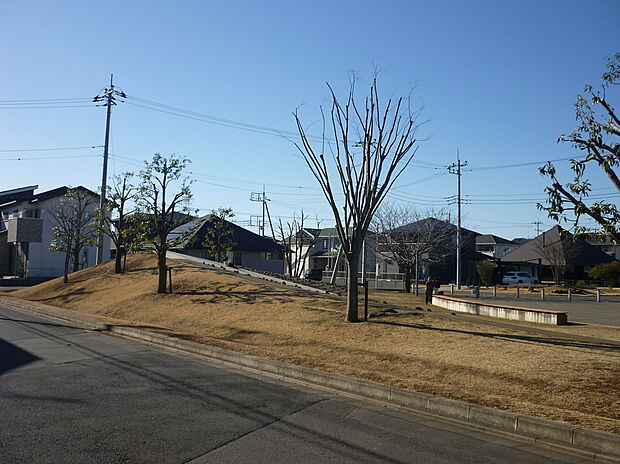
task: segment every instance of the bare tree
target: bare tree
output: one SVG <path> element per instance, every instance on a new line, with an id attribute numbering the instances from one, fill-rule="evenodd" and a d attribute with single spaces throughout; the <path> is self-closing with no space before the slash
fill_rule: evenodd
<path id="1" fill-rule="evenodd" d="M 300 277 L 305 269 L 305 263 L 311 249 L 318 239 L 318 233 L 314 234 L 306 230 L 306 222 L 309 216 L 302 211 L 299 219 L 294 215 L 293 219 L 283 224 L 281 217 L 278 221 L 278 238 L 280 242 L 285 248 L 284 254 L 287 273 L 293 277 Z M 317 217 L 316 224 L 316 229 L 320 228 L 320 222 Z"/>
<path id="2" fill-rule="evenodd" d="M 141 182 L 138 192 L 137 203 L 141 211 L 137 222 L 142 226 L 142 237 L 154 247 L 158 260 L 158 293 L 166 293 L 167 282 L 166 267 L 166 254 L 169 248 L 168 236 L 172 230 L 189 220 L 189 204 L 192 198 L 189 179 L 183 176 L 183 171 L 189 162 L 188 158 L 182 158 L 172 155 L 166 158 L 156 153 L 150 163 L 145 162 L 145 168 L 140 172 Z M 170 192 L 176 184 L 176 193 Z"/>
<path id="3" fill-rule="evenodd" d="M 73 260 L 72 272 L 79 271 L 80 255 L 83 248 L 95 244 L 99 234 L 96 225 L 96 199 L 94 195 L 82 187 L 69 189 L 65 196 L 61 198 L 59 208 L 50 212 L 55 224 L 52 230 L 52 238 L 49 250 L 63 252 L 65 256 L 63 276 L 63 283 L 67 283 L 70 264 Z"/>
<path id="4" fill-rule="evenodd" d="M 364 240 L 374 214 L 396 180 L 408 165 L 415 153 L 417 118 L 419 112 L 412 109 L 410 98 L 389 99 L 384 103 L 379 99 L 376 75 L 370 87 L 368 96 L 359 104 L 355 102 L 355 78 L 352 79 L 348 94 L 343 102 L 339 101 L 332 87 L 328 85 L 331 95 L 330 128 L 333 138 L 327 137 L 326 120 L 323 111 L 323 127 L 322 142 L 318 148 L 312 145 L 313 138 L 307 135 L 296 110 L 294 115 L 302 143 L 296 145 L 319 184 L 334 215 L 335 225 L 342 247 L 342 252 L 347 264 L 347 308 L 346 321 L 358 322 L 358 278 L 359 260 Z M 341 206 L 335 197 L 341 192 L 345 199 Z M 333 161 L 329 167 L 326 157 L 330 155 Z M 330 175 L 335 168 L 335 176 Z"/>
<path id="5" fill-rule="evenodd" d="M 135 222 L 130 219 L 134 211 L 128 209 L 129 204 L 137 192 L 137 188 L 130 183 L 134 173 L 126 172 L 119 176 L 113 176 L 112 186 L 108 186 L 107 203 L 103 211 L 98 211 L 98 221 L 100 232 L 109 236 L 115 245 L 116 249 L 115 264 L 115 273 L 119 274 L 124 271 L 122 260 L 126 255 L 132 239 L 139 236 L 134 230 Z"/>
<path id="6" fill-rule="evenodd" d="M 422 213 L 410 207 L 391 204 L 385 204 L 378 211 L 372 224 L 378 239 L 378 251 L 382 256 L 395 260 L 404 274 L 404 292 L 410 292 L 412 278 L 415 274 L 416 267 L 421 263 L 431 264 L 442 261 L 455 252 L 454 235 L 454 226 L 450 223 L 446 212 L 429 210 Z"/>
<path id="7" fill-rule="evenodd" d="M 564 185 L 558 180 L 556 168 L 551 162 L 540 168 L 540 173 L 550 177 L 552 185 L 545 189 L 548 195 L 547 206 L 538 204 L 538 208 L 546 210 L 549 216 L 555 220 L 574 220 L 572 229 L 576 237 L 586 239 L 596 236 L 601 239 L 611 239 L 620 244 L 620 211 L 614 202 L 606 201 L 604 197 L 591 195 L 592 187 L 585 173 L 588 166 L 598 166 L 605 174 L 614 188 L 620 193 L 620 179 L 616 168 L 620 163 L 620 118 L 607 98 L 614 95 L 615 89 L 620 83 L 620 52 L 608 60 L 607 71 L 603 74 L 601 87 L 598 91 L 589 86 L 585 87 L 585 96 L 578 95 L 575 106 L 578 126 L 571 134 L 560 137 L 559 141 L 568 142 L 586 153 L 583 158 L 571 160 L 571 168 L 575 175 L 573 180 Z M 598 224 L 598 228 L 585 227 L 579 223 L 581 216 L 590 217 Z M 571 212 L 575 219 L 566 216 L 566 212 Z"/>
<path id="8" fill-rule="evenodd" d="M 572 236 L 565 234 L 557 225 L 555 228 L 542 234 L 535 246 L 536 250 L 545 262 L 550 266 L 555 284 L 560 284 L 562 278 L 578 253 L 577 246 L 574 241 Z M 557 233 L 553 230 L 557 227 Z"/>

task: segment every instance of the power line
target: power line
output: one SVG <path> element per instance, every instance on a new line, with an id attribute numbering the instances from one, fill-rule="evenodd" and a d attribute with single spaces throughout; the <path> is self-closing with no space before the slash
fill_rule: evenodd
<path id="1" fill-rule="evenodd" d="M 18 149 L 0 149 L 0 152 L 25 152 L 46 151 L 59 151 L 72 150 L 87 149 L 91 149 L 102 148 L 102 145 L 97 145 L 95 146 L 68 147 L 42 148 Z"/>
<path id="2" fill-rule="evenodd" d="M 71 108 L 82 108 L 89 107 L 93 108 L 102 105 L 95 105 L 89 104 L 91 105 L 60 105 L 38 106 L 4 106 L 0 105 L 0 110 L 11 109 L 48 109 Z"/>
<path id="3" fill-rule="evenodd" d="M 28 157 L 6 158 L 0 158 L 0 161 L 22 161 L 43 160 L 66 159 L 70 159 L 81 158 L 79 159 L 88 158 L 99 157 L 99 155 L 75 155 L 71 156 L 59 156 L 37 157 Z"/>
<path id="4" fill-rule="evenodd" d="M 498 165 L 475 167 L 475 166 L 468 169 L 465 171 L 478 171 L 485 170 L 504 169 L 543 164 L 549 162 L 554 162 L 565 161 L 570 160 L 575 158 L 574 155 L 573 157 L 557 158 L 558 159 L 534 161 L 523 163 L 502 165 Z"/>
<path id="5" fill-rule="evenodd" d="M 0 100 L 0 104 L 19 104 L 42 103 L 48 103 L 46 102 L 53 103 L 63 102 L 78 101 L 92 101 L 92 97 L 78 97 L 74 98 L 70 98 L 48 99 L 37 99 L 23 100 L 25 99 L 17 100 Z"/>

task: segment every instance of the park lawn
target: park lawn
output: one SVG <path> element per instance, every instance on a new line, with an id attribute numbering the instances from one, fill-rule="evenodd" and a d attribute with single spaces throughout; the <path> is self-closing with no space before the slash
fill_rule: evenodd
<path id="1" fill-rule="evenodd" d="M 565 340 L 471 322 L 435 317 L 432 312 L 387 316 L 356 324 L 344 323 L 344 299 L 317 294 L 218 269 L 204 269 L 172 260 L 175 294 L 156 294 L 156 264 L 154 255 L 140 254 L 128 257 L 128 272 L 123 275 L 113 274 L 113 263 L 108 263 L 70 275 L 70 283 L 64 284 L 58 279 L 5 295 L 61 308 L 65 312 L 139 326 L 151 326 L 148 330 L 252 355 L 383 383 L 389 385 L 599 430 L 620 434 L 620 350 L 617 346 Z"/>

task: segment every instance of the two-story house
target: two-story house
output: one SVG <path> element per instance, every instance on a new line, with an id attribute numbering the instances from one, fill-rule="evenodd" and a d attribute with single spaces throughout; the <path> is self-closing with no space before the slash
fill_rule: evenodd
<path id="1" fill-rule="evenodd" d="M 0 276 L 33 277 L 56 277 L 63 274 L 65 256 L 63 252 L 50 251 L 53 229 L 56 225 L 54 216 L 60 205 L 60 201 L 70 188 L 65 186 L 36 194 L 37 185 L 24 187 L 0 192 Z M 79 267 L 84 268 L 95 264 L 96 247 L 92 246 L 82 250 Z M 92 205 L 93 212 L 98 206 L 99 195 L 83 187 L 77 187 L 96 198 Z M 110 237 L 104 237 L 104 257 L 110 257 Z"/>
<path id="2" fill-rule="evenodd" d="M 494 259 L 499 259 L 520 246 L 520 244 L 510 240 L 491 234 L 484 234 L 476 237 L 475 241 L 476 251 L 486 255 Z"/>

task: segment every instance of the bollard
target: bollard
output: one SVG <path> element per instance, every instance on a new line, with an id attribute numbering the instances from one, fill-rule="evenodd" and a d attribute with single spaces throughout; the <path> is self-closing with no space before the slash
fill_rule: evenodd
<path id="1" fill-rule="evenodd" d="M 596 292 L 596 302 L 600 302 L 601 300 L 601 294 L 600 289 L 597 289 Z"/>
<path id="2" fill-rule="evenodd" d="M 364 321 L 368 322 L 368 290 L 369 286 L 368 285 L 368 281 L 365 281 L 361 283 L 358 282 L 357 286 L 360 286 L 364 288 Z"/>
<path id="3" fill-rule="evenodd" d="M 567 292 L 567 297 L 568 301 L 572 301 L 572 295 L 570 287 Z"/>
<path id="4" fill-rule="evenodd" d="M 545 298 L 545 296 L 544 287 L 541 287 L 541 300 L 544 300 Z"/>
<path id="5" fill-rule="evenodd" d="M 520 288 L 518 285 L 516 288 L 516 297 L 517 299 L 520 298 Z"/>
<path id="6" fill-rule="evenodd" d="M 493 294 L 492 292 L 493 297 L 497 297 L 497 286 L 495 286 L 497 285 L 493 286 Z"/>

